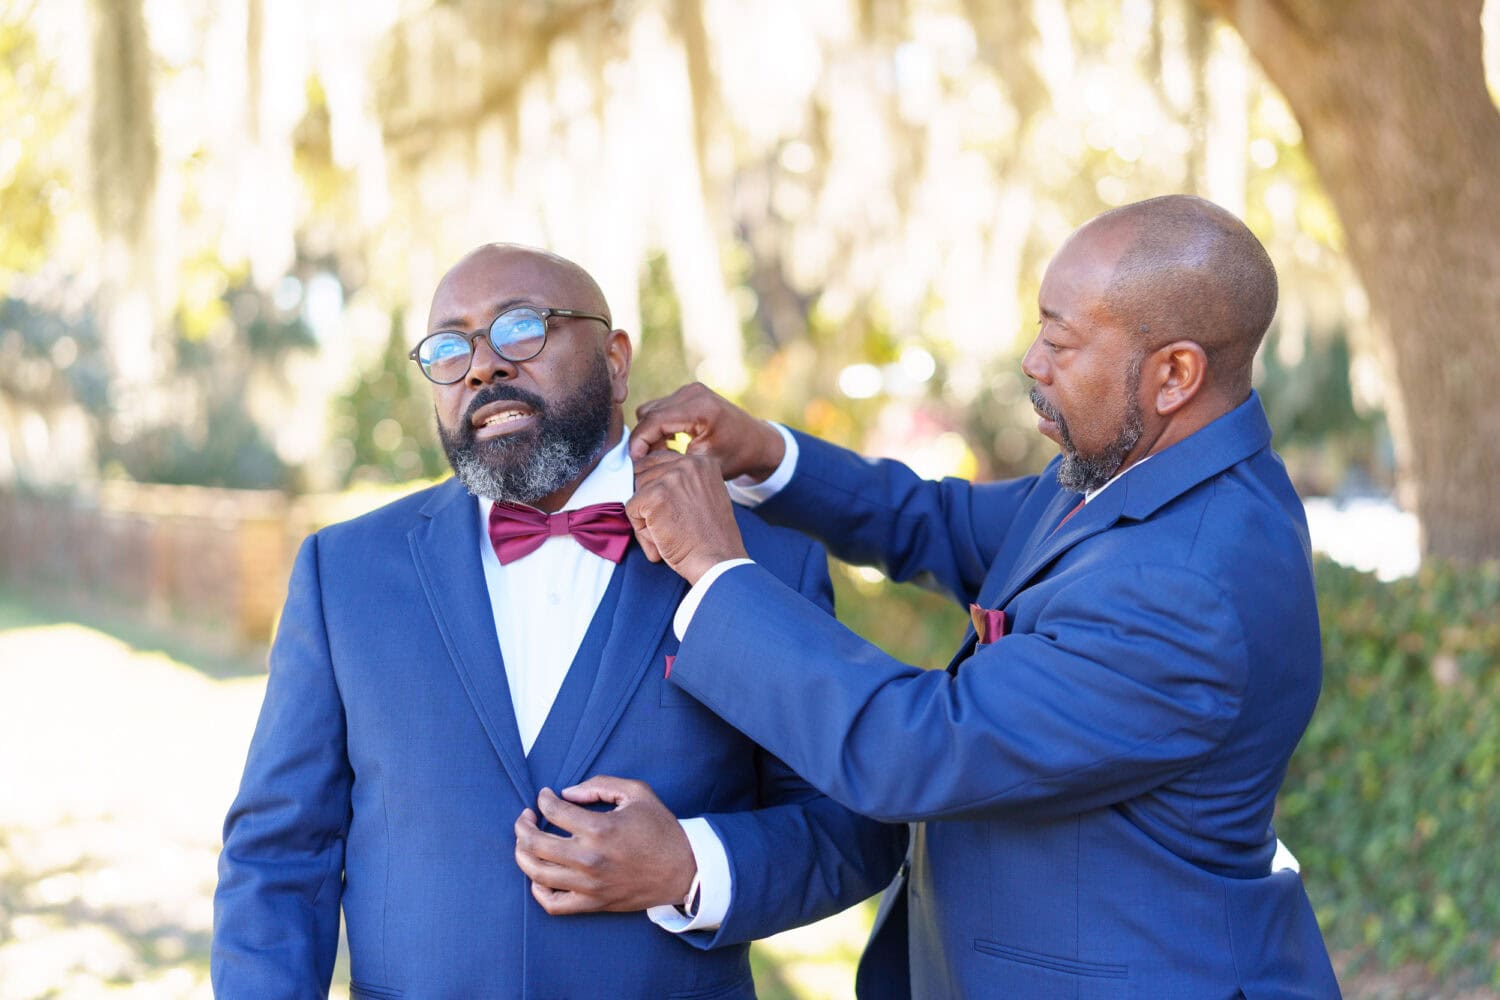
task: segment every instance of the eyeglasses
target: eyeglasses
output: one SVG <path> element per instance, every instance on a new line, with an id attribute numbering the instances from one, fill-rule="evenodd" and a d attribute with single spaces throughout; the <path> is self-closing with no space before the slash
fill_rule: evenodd
<path id="1" fill-rule="evenodd" d="M 456 384 L 467 375 L 472 366 L 476 340 L 487 336 L 489 344 L 498 356 L 513 363 L 524 362 L 537 356 L 545 348 L 549 317 L 589 319 L 610 325 L 610 320 L 600 315 L 563 309 L 520 307 L 508 310 L 497 316 L 487 329 L 471 334 L 453 330 L 440 330 L 427 335 L 408 355 L 431 382 L 442 385 Z"/>

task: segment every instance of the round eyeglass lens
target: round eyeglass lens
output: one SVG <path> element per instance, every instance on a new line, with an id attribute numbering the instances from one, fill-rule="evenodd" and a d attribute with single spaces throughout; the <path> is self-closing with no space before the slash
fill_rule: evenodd
<path id="1" fill-rule="evenodd" d="M 461 380 L 469 369 L 471 357 L 470 342 L 460 334 L 451 332 L 441 332 L 426 338 L 419 347 L 418 360 L 425 373 L 433 381 L 442 384 L 450 384 Z"/>
<path id="2" fill-rule="evenodd" d="M 546 331 L 545 319 L 537 311 L 527 308 L 516 308 L 503 313 L 495 319 L 490 328 L 490 343 L 501 356 L 513 361 L 525 361 L 535 356 L 541 351 L 545 341 Z"/>

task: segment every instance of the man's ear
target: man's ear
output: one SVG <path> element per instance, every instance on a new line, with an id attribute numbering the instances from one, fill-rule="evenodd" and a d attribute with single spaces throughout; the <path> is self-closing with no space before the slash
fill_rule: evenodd
<path id="1" fill-rule="evenodd" d="M 1190 339 L 1170 343 L 1152 352 L 1146 363 L 1151 367 L 1154 378 L 1155 393 L 1154 404 L 1158 414 L 1164 416 L 1173 414 L 1191 402 L 1205 386 L 1207 377 L 1207 358 L 1203 347 Z"/>
<path id="2" fill-rule="evenodd" d="M 612 390 L 612 402 L 616 405 L 623 405 L 629 394 L 629 376 L 631 365 L 633 348 L 629 335 L 622 330 L 616 329 L 609 333 L 605 345 L 606 361 L 610 371 Z"/>

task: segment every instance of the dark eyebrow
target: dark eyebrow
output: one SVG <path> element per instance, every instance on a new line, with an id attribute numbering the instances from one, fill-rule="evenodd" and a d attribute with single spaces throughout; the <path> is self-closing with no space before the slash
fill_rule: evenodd
<path id="1" fill-rule="evenodd" d="M 497 304 L 489 312 L 491 320 L 508 310 L 519 305 L 532 305 L 531 301 L 523 297 L 513 297 Z M 432 332 L 444 330 L 463 330 L 468 328 L 467 317 L 450 318 L 445 319 L 431 327 Z"/>

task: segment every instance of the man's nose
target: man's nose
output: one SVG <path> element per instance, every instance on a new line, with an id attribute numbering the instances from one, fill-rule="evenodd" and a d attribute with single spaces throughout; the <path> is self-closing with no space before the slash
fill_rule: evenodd
<path id="1" fill-rule="evenodd" d="M 473 344 L 473 359 L 466 379 L 471 388 L 477 388 L 499 379 L 504 380 L 514 378 L 517 372 L 516 363 L 502 357 L 493 349 L 487 336 L 478 338 Z"/>
<path id="2" fill-rule="evenodd" d="M 1036 382 L 1047 382 L 1050 371 L 1046 362 L 1046 353 L 1041 344 L 1041 337 L 1036 337 L 1023 357 L 1021 363 L 1022 373 Z"/>

